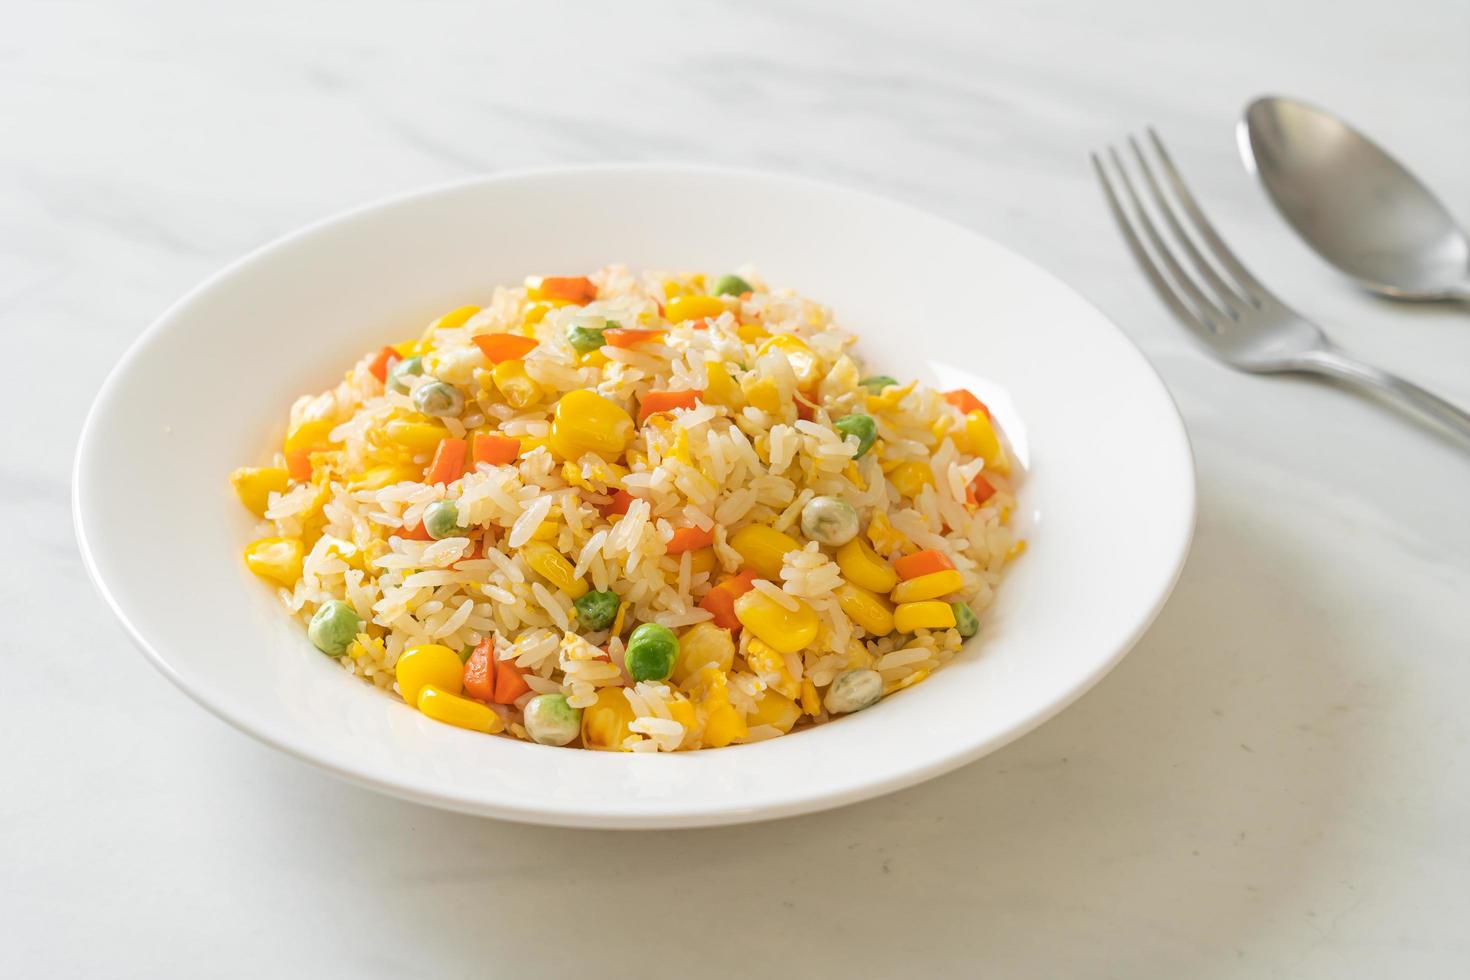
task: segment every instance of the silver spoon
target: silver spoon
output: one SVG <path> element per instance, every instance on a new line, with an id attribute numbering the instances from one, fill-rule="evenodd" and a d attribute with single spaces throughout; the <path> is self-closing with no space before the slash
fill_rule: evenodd
<path id="1" fill-rule="evenodd" d="M 1319 108 L 1280 96 L 1257 99 L 1247 107 L 1236 134 L 1245 165 L 1259 178 L 1273 202 L 1299 235 L 1327 261 L 1371 291 L 1406 300 L 1470 300 L 1470 239 L 1436 197 L 1402 165 L 1364 135 Z"/>

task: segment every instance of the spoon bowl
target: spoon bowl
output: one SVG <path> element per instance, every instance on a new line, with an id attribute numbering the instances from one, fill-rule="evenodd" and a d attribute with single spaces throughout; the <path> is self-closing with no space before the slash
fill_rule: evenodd
<path id="1" fill-rule="evenodd" d="M 1470 299 L 1470 239 L 1439 200 L 1411 172 L 1371 140 L 1325 110 L 1280 96 L 1257 99 L 1247 107 L 1238 129 L 1238 142 L 1246 167 L 1258 177 L 1274 204 L 1299 235 L 1331 264 L 1369 290 L 1400 299 L 1417 300 Z"/>

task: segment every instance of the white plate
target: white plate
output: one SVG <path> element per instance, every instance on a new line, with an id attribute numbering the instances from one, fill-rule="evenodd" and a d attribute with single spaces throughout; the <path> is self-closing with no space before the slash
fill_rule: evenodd
<path id="1" fill-rule="evenodd" d="M 1079 696 L 1116 663 L 1149 624 L 1170 591 L 1187 552 L 1195 514 L 1192 460 L 1181 420 L 1157 375 L 1124 335 L 1073 291 L 1036 266 L 969 230 L 886 200 L 807 181 L 726 171 L 640 166 L 525 173 L 460 183 L 375 204 L 306 229 L 246 257 L 187 295 L 144 333 L 103 386 L 81 437 L 74 483 L 75 519 L 84 559 L 100 591 L 152 663 L 195 700 L 246 732 L 339 775 L 397 796 L 462 811 L 547 824 L 625 828 L 711 825 L 797 814 L 871 797 L 953 769 L 1027 732 Z M 470 733 L 432 721 L 321 657 L 239 558 L 253 523 L 226 483 L 232 468 L 262 460 L 280 441 L 286 408 L 298 394 L 327 388 L 363 352 L 415 332 L 433 316 L 531 274 L 577 274 L 607 263 L 719 271 L 752 261 L 769 280 L 829 303 L 842 324 L 857 331 L 869 370 L 972 389 L 993 408 L 1029 469 L 1018 516 L 1031 547 L 1012 567 L 978 638 L 930 680 L 854 716 L 771 742 L 674 755 L 647 756 L 554 749 Z"/>

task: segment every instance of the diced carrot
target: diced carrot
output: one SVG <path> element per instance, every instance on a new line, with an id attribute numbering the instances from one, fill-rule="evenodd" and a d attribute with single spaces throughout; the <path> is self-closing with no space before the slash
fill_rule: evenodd
<path id="1" fill-rule="evenodd" d="M 492 667 L 493 641 L 485 638 L 476 646 L 464 666 L 463 681 L 464 693 L 472 698 L 488 702 L 494 700 L 495 672 Z"/>
<path id="2" fill-rule="evenodd" d="M 564 301 L 584 306 L 597 298 L 597 289 L 594 283 L 586 277 L 545 277 L 540 280 L 539 295 L 543 299 Z"/>
<path id="3" fill-rule="evenodd" d="M 712 319 L 705 317 L 690 323 L 691 328 L 697 330 L 708 330 Z"/>
<path id="4" fill-rule="evenodd" d="M 654 340 L 662 336 L 665 331 L 648 329 L 620 328 L 610 328 L 603 331 L 603 337 L 606 344 L 621 348 L 630 348 L 642 343 Z"/>
<path id="5" fill-rule="evenodd" d="M 521 358 L 537 347 L 539 342 L 534 338 L 508 333 L 479 334 L 472 339 L 487 359 L 494 363 Z"/>
<path id="6" fill-rule="evenodd" d="M 634 498 L 627 490 L 619 489 L 612 494 L 611 502 L 604 507 L 604 516 L 615 514 L 626 515 Z"/>
<path id="7" fill-rule="evenodd" d="M 754 569 L 745 569 L 735 575 L 728 577 L 710 590 L 699 603 L 700 608 L 712 613 L 714 625 L 730 630 L 737 636 L 742 627 L 734 612 L 734 604 L 736 599 L 752 589 L 757 575 Z"/>
<path id="8" fill-rule="evenodd" d="M 515 664 L 513 660 L 494 660 L 495 683 L 494 702 L 501 704 L 510 704 L 530 689 L 523 677 L 523 670 Z"/>
<path id="9" fill-rule="evenodd" d="M 894 562 L 894 568 L 901 579 L 906 580 L 915 578 L 935 572 L 955 569 L 949 558 L 940 551 L 929 549 L 910 555 L 901 557 Z"/>
<path id="10" fill-rule="evenodd" d="M 966 489 L 967 502 L 974 505 L 983 504 L 997 492 L 995 487 L 981 474 L 977 474 Z"/>
<path id="11" fill-rule="evenodd" d="M 520 450 L 520 440 L 515 437 L 481 433 L 474 436 L 472 457 L 475 464 L 483 462 L 493 465 L 501 465 L 511 463 L 518 457 Z"/>
<path id="12" fill-rule="evenodd" d="M 304 482 L 310 480 L 313 473 L 309 450 L 292 450 L 285 453 L 288 474 L 292 480 Z"/>
<path id="13" fill-rule="evenodd" d="M 704 530 L 694 527 L 682 527 L 675 529 L 666 547 L 666 554 L 677 555 L 685 552 L 707 547 L 713 543 L 714 537 L 712 530 Z"/>
<path id="14" fill-rule="evenodd" d="M 747 291 L 741 293 L 738 298 L 742 301 L 748 301 L 753 295 L 752 291 L 747 290 Z"/>
<path id="15" fill-rule="evenodd" d="M 399 537 L 409 540 L 432 540 L 432 536 L 428 532 L 422 521 L 411 526 L 402 528 L 399 533 Z"/>
<path id="16" fill-rule="evenodd" d="M 454 437 L 446 437 L 441 439 L 431 462 L 425 473 L 425 484 L 449 484 L 464 475 L 468 445 L 465 440 Z"/>
<path id="17" fill-rule="evenodd" d="M 385 346 L 377 353 L 369 364 L 369 371 L 380 382 L 386 382 L 387 372 L 396 361 L 400 360 L 401 356 L 396 349 L 390 346 Z"/>
<path id="18" fill-rule="evenodd" d="M 944 393 L 943 397 L 948 403 L 957 407 L 965 414 L 975 411 L 984 411 L 988 418 L 991 414 L 987 406 L 974 395 L 966 389 L 958 389 Z"/>
<path id="19" fill-rule="evenodd" d="M 639 423 L 643 422 L 651 415 L 671 411 L 677 408 L 692 409 L 699 403 L 700 393 L 692 390 L 664 391 L 653 390 L 646 393 L 640 400 Z"/>

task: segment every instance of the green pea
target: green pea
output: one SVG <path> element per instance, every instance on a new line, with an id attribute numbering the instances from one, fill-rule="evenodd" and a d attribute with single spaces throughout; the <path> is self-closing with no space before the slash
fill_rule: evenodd
<path id="1" fill-rule="evenodd" d="M 458 507 L 456 502 L 442 499 L 427 506 L 423 514 L 423 525 L 430 537 L 436 540 L 459 535 L 466 529 L 459 524 Z"/>
<path id="2" fill-rule="evenodd" d="M 898 381 L 893 377 L 885 375 L 876 375 L 864 379 L 859 382 L 859 385 L 867 389 L 873 395 L 879 395 L 886 387 L 898 384 Z"/>
<path id="3" fill-rule="evenodd" d="M 975 635 L 979 629 L 979 622 L 971 608 L 967 603 L 957 601 L 950 604 L 953 610 L 956 622 L 956 628 L 962 638 L 969 638 Z"/>
<path id="4" fill-rule="evenodd" d="M 452 385 L 437 380 L 423 384 L 414 391 L 413 400 L 416 408 L 423 414 L 438 417 L 458 417 L 464 411 L 465 401 L 463 395 Z"/>
<path id="5" fill-rule="evenodd" d="M 857 436 L 859 443 L 855 458 L 862 456 L 871 448 L 876 439 L 877 431 L 876 423 L 872 416 L 860 413 L 854 413 L 839 418 L 833 424 L 834 428 L 845 437 L 849 435 Z"/>
<path id="6" fill-rule="evenodd" d="M 563 694 L 541 694 L 531 699 L 526 705 L 523 712 L 524 726 L 531 739 L 539 744 L 565 746 L 575 739 L 580 733 L 582 713 L 580 709 L 572 707 Z"/>
<path id="7" fill-rule="evenodd" d="M 733 274 L 723 275 L 714 285 L 714 295 L 729 295 L 738 296 L 747 292 L 753 292 L 752 286 L 742 278 Z"/>
<path id="8" fill-rule="evenodd" d="M 574 601 L 574 607 L 583 628 L 589 631 L 599 631 L 609 628 L 615 620 L 619 599 L 616 593 L 611 591 L 600 592 L 596 591 L 589 591 Z"/>
<path id="9" fill-rule="evenodd" d="M 566 331 L 566 336 L 573 349 L 580 354 L 585 354 L 599 349 L 604 346 L 605 340 L 603 330 L 573 325 L 568 327 Z"/>
<path id="10" fill-rule="evenodd" d="M 679 645 L 677 638 L 668 628 L 657 624 L 645 623 L 636 628 L 630 637 L 625 654 L 625 666 L 630 676 L 636 681 L 665 680 L 670 676 L 678 655 Z"/>
<path id="11" fill-rule="evenodd" d="M 422 356 L 413 356 L 395 362 L 387 373 L 386 384 L 390 389 L 403 394 L 407 394 L 409 390 L 406 377 L 422 375 L 423 371 Z"/>
<path id="12" fill-rule="evenodd" d="M 800 515 L 800 525 L 802 532 L 807 538 L 828 546 L 841 546 L 855 538 L 860 531 L 860 519 L 855 509 L 841 498 L 829 496 L 816 496 L 805 504 Z"/>
<path id="13" fill-rule="evenodd" d="M 860 668 L 845 671 L 834 678 L 823 701 L 827 710 L 834 714 L 849 713 L 861 710 L 879 701 L 882 697 L 883 678 L 876 670 Z"/>
<path id="14" fill-rule="evenodd" d="M 333 599 L 321 604 L 313 615 L 308 627 L 308 638 L 322 652 L 333 657 L 341 657 L 357 635 L 362 629 L 363 621 L 346 601 Z"/>

